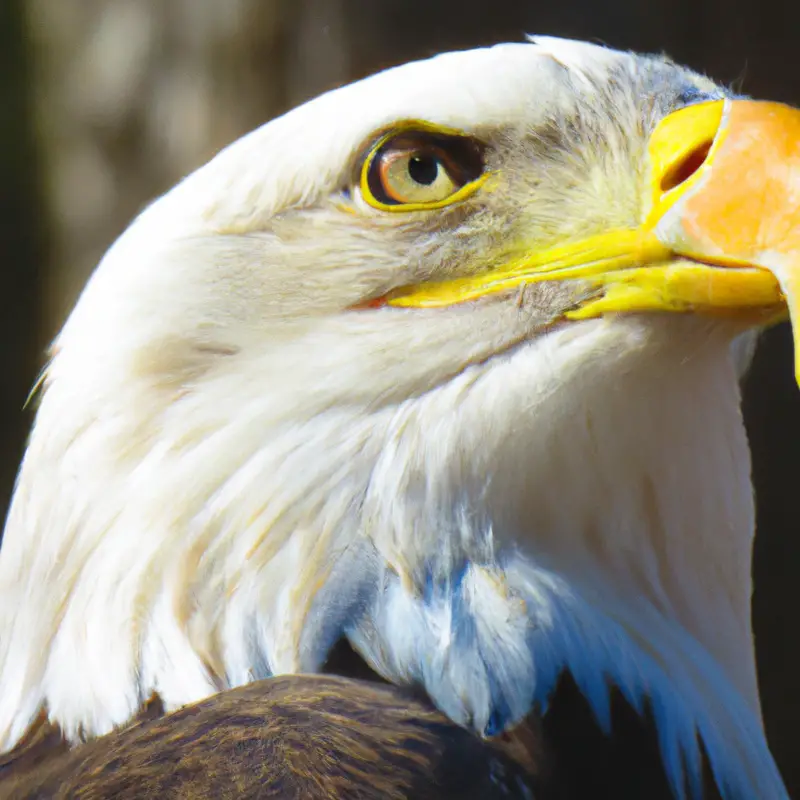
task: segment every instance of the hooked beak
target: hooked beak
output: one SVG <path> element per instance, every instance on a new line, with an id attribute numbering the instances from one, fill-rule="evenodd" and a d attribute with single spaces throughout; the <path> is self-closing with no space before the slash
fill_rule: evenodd
<path id="1" fill-rule="evenodd" d="M 697 177 L 660 216 L 655 208 L 654 231 L 659 240 L 677 254 L 729 267 L 732 275 L 752 267 L 767 271 L 780 285 L 781 303 L 791 318 L 795 347 L 795 377 L 800 384 L 800 111 L 778 103 L 747 101 L 720 101 L 722 117 L 707 161 L 698 171 Z M 677 112 L 664 120 L 663 125 L 681 114 Z M 658 128 L 653 137 L 654 143 L 660 133 Z"/>
<path id="2" fill-rule="evenodd" d="M 404 307 L 443 307 L 538 281 L 581 280 L 598 290 L 593 297 L 564 315 L 572 319 L 587 319 L 605 314 L 650 311 L 689 312 L 732 316 L 749 325 L 765 324 L 790 315 L 794 327 L 797 378 L 800 384 L 800 111 L 782 104 L 740 100 L 720 100 L 687 107 L 668 115 L 653 132 L 648 145 L 652 194 L 650 211 L 640 228 L 616 230 L 544 251 L 524 255 L 487 273 L 400 289 L 385 298 L 386 304 Z"/>

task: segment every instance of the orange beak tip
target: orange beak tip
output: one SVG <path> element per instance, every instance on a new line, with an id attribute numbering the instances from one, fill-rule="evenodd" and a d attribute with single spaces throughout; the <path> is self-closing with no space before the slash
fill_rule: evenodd
<path id="1" fill-rule="evenodd" d="M 800 110 L 778 103 L 743 100 L 726 100 L 714 142 L 702 167 L 675 204 L 666 213 L 655 230 L 658 239 L 684 256 L 731 267 L 756 267 L 769 271 L 778 282 L 790 316 L 795 343 L 795 373 L 800 385 Z M 709 124 L 713 121 L 710 107 L 705 113 Z"/>

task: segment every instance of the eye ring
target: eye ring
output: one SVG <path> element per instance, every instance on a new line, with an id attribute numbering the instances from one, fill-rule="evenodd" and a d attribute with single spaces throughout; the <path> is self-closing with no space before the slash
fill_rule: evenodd
<path id="1" fill-rule="evenodd" d="M 410 126 L 387 133 L 374 144 L 363 164 L 359 183 L 362 196 L 369 205 L 383 211 L 408 211 L 441 208 L 463 199 L 476 191 L 488 175 L 485 171 L 484 148 L 480 142 L 463 133 L 449 132 L 418 126 Z"/>

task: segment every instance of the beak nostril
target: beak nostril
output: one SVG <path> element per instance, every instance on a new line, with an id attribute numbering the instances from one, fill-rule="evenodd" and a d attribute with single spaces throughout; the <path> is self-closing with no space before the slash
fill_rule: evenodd
<path id="1" fill-rule="evenodd" d="M 701 143 L 685 155 L 668 169 L 662 178 L 660 185 L 661 191 L 665 193 L 679 186 L 692 176 L 702 165 L 705 161 L 713 144 L 713 139 Z"/>

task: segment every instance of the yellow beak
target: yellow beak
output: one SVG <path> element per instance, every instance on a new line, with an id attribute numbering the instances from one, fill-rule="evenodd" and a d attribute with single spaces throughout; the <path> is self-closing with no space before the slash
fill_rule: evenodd
<path id="1" fill-rule="evenodd" d="M 722 100 L 686 107 L 666 117 L 653 132 L 648 145 L 652 187 L 651 210 L 641 228 L 617 230 L 560 247 L 522 256 L 484 274 L 406 288 L 384 299 L 388 304 L 405 307 L 442 307 L 538 281 L 580 280 L 596 290 L 592 298 L 564 315 L 573 319 L 593 318 L 607 313 L 663 311 L 734 315 L 748 324 L 762 324 L 790 313 L 795 330 L 796 372 L 800 383 L 800 111 L 777 103 Z"/>

